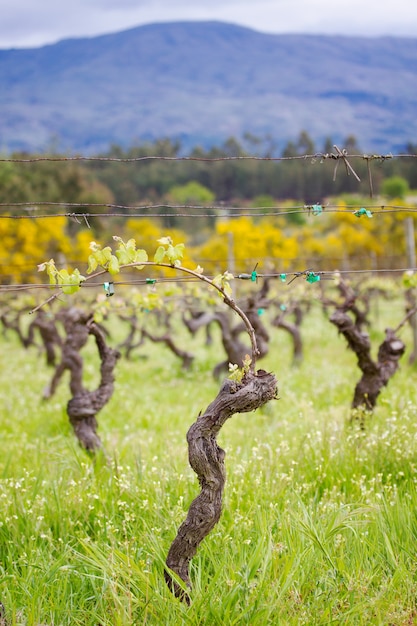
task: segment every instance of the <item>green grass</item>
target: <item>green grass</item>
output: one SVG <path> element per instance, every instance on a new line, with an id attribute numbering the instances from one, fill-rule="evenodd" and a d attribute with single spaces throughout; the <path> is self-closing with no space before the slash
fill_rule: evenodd
<path id="1" fill-rule="evenodd" d="M 190 503 L 199 490 L 195 475 L 188 466 L 185 433 L 198 414 L 216 396 L 218 388 L 210 373 L 220 354 L 218 342 L 207 350 L 199 336 L 194 340 L 184 334 L 183 344 L 196 354 L 193 370 L 184 374 L 173 356 L 160 345 L 142 347 L 140 354 L 148 357 L 118 363 L 116 390 L 110 402 L 99 415 L 100 433 L 110 459 L 94 461 L 76 445 L 65 411 L 69 391 L 66 377 L 52 401 L 41 402 L 42 390 L 51 375 L 39 353 L 19 347 L 13 336 L 1 340 L 0 571 L 0 595 L 11 625 L 75 626 L 176 625 L 354 624 L 407 625 L 417 623 L 417 402 L 416 371 L 405 362 L 380 398 L 378 409 L 363 432 L 348 423 L 349 405 L 358 373 L 354 358 L 329 322 L 315 309 L 304 322 L 305 359 L 300 369 L 291 368 L 291 346 L 285 333 L 274 329 L 271 351 L 261 366 L 276 372 L 281 399 L 252 414 L 235 415 L 220 432 L 219 443 L 226 451 L 227 478 L 222 519 L 198 550 L 191 566 L 192 604 L 188 607 L 173 598 L 163 580 L 164 559 Z M 387 319 L 399 320 L 398 309 L 384 302 L 374 337 L 381 338 Z M 86 374 L 92 385 L 97 379 L 94 346 L 86 347 Z"/>

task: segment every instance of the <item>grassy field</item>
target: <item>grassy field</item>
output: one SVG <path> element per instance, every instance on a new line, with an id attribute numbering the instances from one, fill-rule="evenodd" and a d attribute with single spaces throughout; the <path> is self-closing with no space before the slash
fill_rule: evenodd
<path id="1" fill-rule="evenodd" d="M 416 370 L 407 365 L 407 353 L 398 373 L 381 395 L 377 410 L 364 432 L 348 423 L 350 403 L 358 373 L 354 356 L 346 350 L 345 341 L 315 307 L 304 322 L 305 361 L 298 369 L 291 368 L 291 345 L 285 332 L 274 329 L 270 353 L 261 365 L 277 374 L 280 398 L 254 414 L 235 415 L 220 432 L 219 443 L 226 451 L 227 478 L 222 519 L 198 550 L 191 567 L 192 603 L 189 607 L 172 597 L 163 580 L 164 557 L 199 487 L 187 459 L 185 433 L 198 414 L 216 396 L 219 385 L 211 378 L 211 369 L 219 359 L 219 341 L 207 349 L 202 338 L 184 335 L 183 344 L 197 356 L 192 371 L 182 372 L 175 357 L 160 345 L 145 345 L 131 363 L 121 359 L 117 367 L 116 390 L 111 401 L 99 415 L 100 433 L 111 462 L 94 461 L 77 446 L 67 419 L 68 378 L 49 402 L 41 402 L 42 391 L 52 373 L 34 348 L 24 352 L 13 335 L 1 339 L 0 432 L 0 594 L 10 625 L 74 626 L 177 625 L 249 625 L 350 624 L 417 625 L 417 405 Z M 382 303 L 372 339 L 379 341 L 389 320 L 394 327 L 403 317 L 400 303 Z M 97 380 L 97 362 L 93 344 L 85 349 L 86 376 L 93 387 Z"/>

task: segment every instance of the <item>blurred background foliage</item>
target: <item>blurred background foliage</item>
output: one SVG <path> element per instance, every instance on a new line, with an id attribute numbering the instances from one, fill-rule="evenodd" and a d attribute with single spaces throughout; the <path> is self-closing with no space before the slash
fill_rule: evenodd
<path id="1" fill-rule="evenodd" d="M 410 143 L 403 158 L 366 159 L 354 137 L 347 137 L 343 148 L 356 158 L 350 161 L 360 181 L 346 171 L 342 163 L 329 157 L 334 149 L 330 138 L 319 148 L 304 130 L 296 141 L 289 142 L 278 156 L 270 142 L 249 135 L 240 142 L 232 137 L 222 145 L 208 150 L 196 146 L 189 155 L 193 160 L 182 158 L 180 143 L 165 139 L 125 149 L 116 146 L 100 156 L 121 160 L 73 161 L 35 160 L 37 155 L 15 154 L 0 164 L 0 192 L 1 214 L 0 225 L 0 281 L 4 284 L 39 281 L 35 266 L 52 256 L 60 264 L 83 268 L 88 256 L 91 239 L 107 245 L 113 234 L 136 239 L 137 245 L 153 255 L 157 239 L 169 232 L 175 241 L 187 243 L 188 260 L 202 265 L 206 271 L 248 271 L 257 263 L 262 270 L 298 270 L 311 265 L 316 269 L 370 269 L 407 267 L 407 254 L 404 221 L 409 214 L 400 208 L 416 206 L 417 186 L 417 146 Z M 374 213 L 373 218 L 354 216 L 354 209 L 363 206 L 379 208 L 394 204 L 400 211 Z M 235 156 L 261 158 L 224 161 L 211 159 Z M 305 209 L 317 203 L 322 209 L 319 215 Z M 168 158 L 125 162 L 147 156 Z M 272 160 L 277 156 L 291 160 Z M 31 162 L 16 162 L 20 157 Z"/>

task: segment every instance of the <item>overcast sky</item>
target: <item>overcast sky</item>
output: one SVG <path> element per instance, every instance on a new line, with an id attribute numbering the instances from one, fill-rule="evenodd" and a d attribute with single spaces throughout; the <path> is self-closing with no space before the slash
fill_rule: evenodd
<path id="1" fill-rule="evenodd" d="M 417 0 L 412 0 L 0 0 L 0 48 L 23 47 L 36 47 L 70 37 L 92 36 L 123 30 L 147 23 L 186 20 L 218 20 L 243 25 L 260 31 L 274 33 L 303 33 L 370 36 L 388 35 L 417 37 Z"/>

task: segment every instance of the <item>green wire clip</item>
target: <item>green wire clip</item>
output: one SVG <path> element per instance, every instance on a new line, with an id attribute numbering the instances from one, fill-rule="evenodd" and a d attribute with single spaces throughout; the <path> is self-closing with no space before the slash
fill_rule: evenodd
<path id="1" fill-rule="evenodd" d="M 156 279 L 148 278 L 146 278 L 145 282 L 146 284 L 150 284 L 154 285 L 156 283 Z"/>
<path id="2" fill-rule="evenodd" d="M 306 281 L 309 283 L 314 283 L 320 281 L 321 278 L 320 275 L 313 272 L 307 272 L 306 277 Z"/>
<path id="3" fill-rule="evenodd" d="M 318 216 L 319 215 L 323 212 L 323 208 L 322 205 L 318 204 L 314 204 L 311 208 L 312 208 L 312 212 L 314 216 Z"/>
<path id="4" fill-rule="evenodd" d="M 112 282 L 105 282 L 103 285 L 106 296 L 109 297 L 113 296 L 115 292 L 114 289 L 114 283 Z"/>
<path id="5" fill-rule="evenodd" d="M 285 311 L 287 310 L 287 306 L 285 304 L 281 304 L 279 308 L 280 308 L 280 310 L 284 312 Z"/>
<path id="6" fill-rule="evenodd" d="M 286 281 L 287 275 L 285 273 L 281 273 L 279 276 L 279 277 L 281 281 L 281 282 L 285 283 Z"/>
<path id="7" fill-rule="evenodd" d="M 255 270 L 250 273 L 252 274 L 246 273 L 242 273 L 237 276 L 238 279 L 249 280 L 253 281 L 251 282 L 256 282 L 258 277 L 256 270 Z"/>
<path id="8" fill-rule="evenodd" d="M 257 313 L 260 316 L 264 314 L 265 313 L 265 309 L 263 308 L 258 308 Z"/>
<path id="9" fill-rule="evenodd" d="M 354 215 L 358 217 L 360 217 L 365 215 L 369 218 L 372 218 L 373 216 L 371 211 L 366 209 L 367 208 L 361 208 L 353 212 Z"/>

